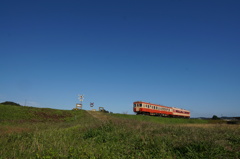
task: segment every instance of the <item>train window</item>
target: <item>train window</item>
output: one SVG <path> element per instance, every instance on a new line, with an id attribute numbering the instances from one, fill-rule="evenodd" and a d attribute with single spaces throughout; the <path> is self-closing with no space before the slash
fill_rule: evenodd
<path id="1" fill-rule="evenodd" d="M 142 104 L 140 104 L 140 107 L 142 107 Z"/>
<path id="2" fill-rule="evenodd" d="M 136 104 L 134 104 L 134 107 L 136 107 Z"/>

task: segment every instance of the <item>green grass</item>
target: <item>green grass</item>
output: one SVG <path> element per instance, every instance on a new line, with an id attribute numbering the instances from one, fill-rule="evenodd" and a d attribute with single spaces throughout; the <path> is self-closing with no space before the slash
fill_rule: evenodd
<path id="1" fill-rule="evenodd" d="M 69 120 L 73 120 L 73 117 L 76 118 L 76 114 L 77 115 L 75 111 L 65 110 L 61 110 L 46 108 L 37 108 L 24 106 L 20 106 L 2 105 L 0 103 L 0 121 L 3 122 L 13 123 L 34 122 L 44 122 L 49 121 L 56 122 Z"/>
<path id="2" fill-rule="evenodd" d="M 240 125 L 212 124 L 205 124 L 198 121 L 190 122 L 192 120 L 184 119 L 180 120 L 176 119 L 150 117 L 146 116 L 136 116 L 113 114 L 106 114 L 98 112 L 94 112 L 95 118 L 84 110 L 74 111 L 65 111 L 50 109 L 43 109 L 27 107 L 12 107 L 12 113 L 7 116 L 1 117 L 0 130 L 0 159 L 11 158 L 89 158 L 97 158 L 101 159 L 112 158 L 126 159 L 133 158 L 141 159 L 150 158 L 167 158 L 171 159 L 180 158 L 197 158 L 240 158 Z M 10 106 L 3 108 L 0 104 L 0 115 L 3 115 L 2 110 L 9 111 Z M 47 115 L 42 116 L 35 112 L 40 112 Z M 18 114 L 11 119 L 12 114 Z M 25 119 L 21 122 L 16 122 L 23 118 Z M 20 113 L 25 111 L 25 115 Z M 33 120 L 34 116 L 38 118 Z"/>
<path id="3" fill-rule="evenodd" d="M 192 123 L 197 124 L 204 124 L 209 123 L 209 120 L 196 119 L 192 119 L 176 118 L 172 118 L 160 117 L 154 116 L 138 115 L 134 115 L 118 114 L 112 114 L 113 116 L 123 118 L 132 119 L 142 121 L 153 122 L 165 124 L 194 124 Z"/>

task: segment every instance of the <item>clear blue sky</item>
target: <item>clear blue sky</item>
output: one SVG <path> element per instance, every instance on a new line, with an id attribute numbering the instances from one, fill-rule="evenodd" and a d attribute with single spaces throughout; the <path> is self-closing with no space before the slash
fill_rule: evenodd
<path id="1" fill-rule="evenodd" d="M 70 1 L 62 0 L 53 1 L 49 0 L 34 1 L 0 0 L 0 102 L 11 101 L 38 107 L 45 107 L 61 109 L 73 109 L 78 101 L 78 94 L 85 94 L 84 109 L 90 110 L 89 103 L 94 101 L 96 109 L 101 106 L 112 112 L 133 114 L 132 103 L 138 100 L 188 109 L 192 112 L 192 117 L 233 116 L 240 116 L 240 0 L 234 0 L 150 0 L 125 0 L 109 1 L 75 0 Z"/>

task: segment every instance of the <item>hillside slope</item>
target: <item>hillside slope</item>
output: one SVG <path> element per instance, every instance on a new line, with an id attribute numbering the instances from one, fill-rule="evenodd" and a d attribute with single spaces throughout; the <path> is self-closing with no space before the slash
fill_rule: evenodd
<path id="1" fill-rule="evenodd" d="M 46 108 L 38 108 L 23 106 L 4 105 L 0 104 L 0 121 L 3 122 L 27 122 L 36 122 L 51 121 L 55 121 L 55 122 L 59 121 L 63 121 L 68 119 L 74 116 L 76 112 L 67 110 L 61 110 Z"/>
<path id="2" fill-rule="evenodd" d="M 136 158 L 140 159 L 151 158 L 212 158 L 240 158 L 240 129 L 239 125 L 230 125 L 198 124 L 198 126 L 186 126 L 186 124 L 180 124 L 171 119 L 172 123 L 162 122 L 159 118 L 142 116 L 134 116 L 114 114 L 108 114 L 100 112 L 90 112 L 82 110 L 73 111 L 15 106 L 0 106 L 0 159 L 11 158 L 97 158 L 101 159 L 110 158 L 117 158 L 121 159 L 128 158 Z"/>

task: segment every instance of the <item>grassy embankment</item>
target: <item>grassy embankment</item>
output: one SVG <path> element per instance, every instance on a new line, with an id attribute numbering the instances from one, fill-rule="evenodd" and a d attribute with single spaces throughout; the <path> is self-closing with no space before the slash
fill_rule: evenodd
<path id="1" fill-rule="evenodd" d="M 0 105 L 0 158 L 94 158 L 120 158 L 118 159 L 127 158 L 240 158 L 240 129 L 239 125 L 214 124 L 208 124 L 206 120 L 178 119 L 161 118 L 145 116 L 139 116 L 112 114 L 106 114 L 99 112 L 88 112 L 83 110 L 75 111 L 60 110 L 14 106 L 10 106 Z"/>

